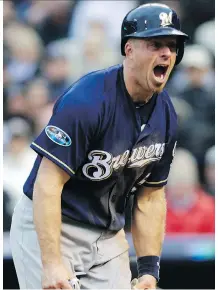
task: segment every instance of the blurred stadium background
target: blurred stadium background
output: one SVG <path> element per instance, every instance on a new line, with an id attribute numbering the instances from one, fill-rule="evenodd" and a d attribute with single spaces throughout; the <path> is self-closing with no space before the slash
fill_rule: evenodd
<path id="1" fill-rule="evenodd" d="M 124 1 L 79 1 L 73 0 L 51 1 L 9 0 L 3 2 L 3 26 L 4 32 L 3 41 L 3 86 L 3 130 L 4 140 L 3 144 L 4 162 L 3 190 L 4 246 L 3 277 L 4 289 L 18 289 L 15 270 L 12 262 L 8 237 L 13 209 L 22 192 L 22 187 L 35 158 L 35 153 L 29 149 L 30 142 L 43 128 L 49 120 L 54 103 L 67 87 L 85 73 L 122 62 L 120 51 L 120 27 L 122 19 L 129 10 L 148 1 L 138 0 Z M 190 35 L 191 39 L 187 45 L 183 61 L 174 71 L 167 86 L 179 118 L 178 144 L 177 151 L 166 190 L 168 202 L 166 237 L 163 249 L 160 276 L 160 287 L 167 289 L 215 289 L 214 201 L 215 187 L 215 83 L 214 75 L 215 41 L 215 0 L 155 1 L 150 2 L 160 2 L 173 6 L 180 16 L 183 31 Z M 130 244 L 131 267 L 133 275 L 136 277 L 135 256 L 130 233 L 130 218 L 127 212 L 126 234 Z"/>

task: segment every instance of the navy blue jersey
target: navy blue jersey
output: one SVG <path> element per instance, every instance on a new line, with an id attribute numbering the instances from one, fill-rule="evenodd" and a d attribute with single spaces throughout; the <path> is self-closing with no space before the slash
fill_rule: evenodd
<path id="1" fill-rule="evenodd" d="M 135 105 L 125 88 L 124 80 L 119 77 L 123 66 L 118 65 L 111 68 L 91 73 L 83 77 L 69 88 L 56 102 L 51 119 L 46 127 L 31 145 L 38 155 L 33 168 L 24 186 L 24 193 L 32 200 L 33 187 L 41 160 L 45 156 L 68 173 L 71 177 L 64 187 L 62 193 L 62 214 L 77 221 L 112 230 L 123 229 L 125 218 L 124 214 L 126 205 L 131 194 L 136 194 L 139 187 L 144 186 L 151 187 L 164 186 L 167 182 L 170 167 L 173 157 L 176 141 L 177 120 L 175 111 L 168 95 L 165 91 L 153 97 L 148 106 Z"/>

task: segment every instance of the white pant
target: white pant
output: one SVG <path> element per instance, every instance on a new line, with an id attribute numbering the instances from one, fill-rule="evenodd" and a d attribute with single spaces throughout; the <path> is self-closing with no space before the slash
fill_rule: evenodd
<path id="1" fill-rule="evenodd" d="M 64 262 L 69 271 L 75 271 L 81 282 L 81 289 L 130 289 L 131 274 L 129 265 L 128 244 L 125 238 L 125 234 L 123 230 L 116 233 L 109 231 L 103 231 L 94 227 L 73 221 L 63 216 L 62 218 L 61 241 L 61 249 Z M 32 201 L 27 197 L 24 194 L 15 208 L 12 221 L 10 236 L 11 250 L 21 290 L 22 289 L 41 289 L 41 281 L 42 267 L 40 254 L 40 250 L 36 233 L 33 222 L 33 214 Z"/>

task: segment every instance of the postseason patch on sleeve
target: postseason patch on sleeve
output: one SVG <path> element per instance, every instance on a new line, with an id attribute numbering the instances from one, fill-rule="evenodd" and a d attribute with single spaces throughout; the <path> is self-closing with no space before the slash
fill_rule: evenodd
<path id="1" fill-rule="evenodd" d="M 45 130 L 46 134 L 50 140 L 51 140 L 55 143 L 61 146 L 70 146 L 72 142 L 71 143 L 71 139 L 68 134 L 61 129 L 55 126 L 50 125 L 45 128 Z"/>

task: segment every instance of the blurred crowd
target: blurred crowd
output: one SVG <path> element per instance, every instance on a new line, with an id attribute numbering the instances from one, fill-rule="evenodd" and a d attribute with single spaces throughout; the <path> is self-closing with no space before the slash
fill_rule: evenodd
<path id="1" fill-rule="evenodd" d="M 9 230 L 13 208 L 22 193 L 22 188 L 35 159 L 35 154 L 29 147 L 30 143 L 46 125 L 51 115 L 54 103 L 59 96 L 75 81 L 82 75 L 91 71 L 107 67 L 122 62 L 120 51 L 120 28 L 122 20 L 128 11 L 137 6 L 148 2 L 135 0 L 127 1 L 90 1 L 63 0 L 59 1 L 21 0 L 3 1 L 3 27 L 4 31 L 3 42 L 3 95 L 4 171 L 3 185 L 4 193 L 4 231 Z M 184 0 L 163 1 L 155 0 L 169 5 L 177 11 L 181 19 L 183 31 L 190 35 L 191 39 L 187 45 L 184 58 L 181 64 L 174 70 L 167 87 L 178 115 L 179 124 L 177 149 L 166 190 L 168 202 L 167 233 L 203 233 L 214 232 L 215 159 L 215 90 L 214 69 L 215 43 L 215 0 L 200 0 L 196 1 Z"/>

